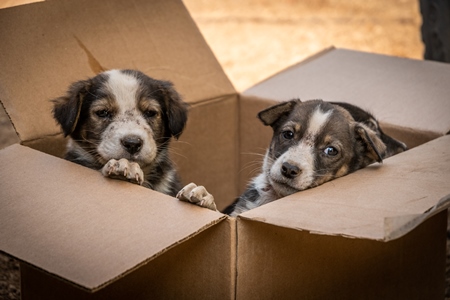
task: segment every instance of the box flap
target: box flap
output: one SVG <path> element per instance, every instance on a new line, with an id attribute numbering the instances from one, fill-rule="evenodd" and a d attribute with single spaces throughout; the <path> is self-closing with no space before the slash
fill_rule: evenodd
<path id="1" fill-rule="evenodd" d="M 342 49 L 329 49 L 295 66 L 291 67 L 247 90 L 243 94 L 282 101 L 297 98 L 305 100 L 314 99 L 322 99 L 328 101 L 338 101 L 352 103 L 372 112 L 380 122 L 427 132 L 443 135 L 450 130 L 450 87 L 448 78 L 450 78 L 450 65 L 431 61 L 423 61 L 392 57 Z"/>
<path id="2" fill-rule="evenodd" d="M 300 230 L 305 230 L 319 234 L 336 235 L 376 240 L 387 241 L 403 236 L 429 217 L 450 206 L 450 134 L 410 150 L 399 155 L 386 159 L 382 165 L 376 164 L 346 176 L 324 184 L 318 187 L 300 192 L 244 213 L 239 217 L 252 220 Z"/>
<path id="3" fill-rule="evenodd" d="M 225 219 L 225 215 L 178 201 L 173 198 L 127 182 L 105 178 L 98 172 L 20 145 L 14 145 L 0 151 L 0 163 L 2 170 L 0 177 L 0 250 L 49 273 L 65 279 L 80 287 L 90 290 L 95 290 L 124 275 L 192 236 Z"/>
<path id="4" fill-rule="evenodd" d="M 0 10 L 0 96 L 0 100 L 4 105 L 22 141 L 28 141 L 44 136 L 58 133 L 59 129 L 51 116 L 52 107 L 49 100 L 61 96 L 72 82 L 90 77 L 103 69 L 123 68 L 138 69 L 152 77 L 172 81 L 187 102 L 192 103 L 234 93 L 233 87 L 181 1 L 173 0 L 147 1 L 143 0 L 131 1 L 111 0 L 106 2 L 99 0 L 59 1 L 48 1 Z"/>

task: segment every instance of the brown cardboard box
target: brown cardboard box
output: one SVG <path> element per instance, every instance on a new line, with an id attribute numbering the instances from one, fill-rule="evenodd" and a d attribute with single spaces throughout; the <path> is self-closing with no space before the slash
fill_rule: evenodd
<path id="1" fill-rule="evenodd" d="M 263 108 L 279 101 L 295 98 L 350 102 L 373 112 L 387 133 L 407 143 L 411 150 L 385 160 L 382 165 L 376 164 L 316 188 L 298 193 L 245 213 L 238 217 L 237 284 L 237 299 L 307 298 L 318 299 L 336 298 L 341 299 L 442 299 L 444 295 L 446 208 L 449 204 L 450 161 L 449 156 L 450 136 L 444 136 L 450 129 L 450 80 L 450 65 L 426 61 L 418 61 L 332 48 L 277 74 L 243 93 L 240 104 L 241 135 L 239 152 L 263 154 L 271 138 L 271 128 L 261 129 L 261 124 L 254 116 Z M 242 154 L 241 165 L 252 165 L 252 158 Z M 241 190 L 250 174 L 244 170 L 241 175 Z"/>
<path id="2" fill-rule="evenodd" d="M 64 299 L 73 294 L 73 299 L 102 299 L 123 298 L 147 299 L 150 295 L 154 297 L 192 298 L 204 293 L 214 298 L 231 298 L 234 292 L 235 252 L 235 228 L 234 222 L 219 213 L 176 201 L 170 197 L 125 182 L 106 180 L 95 171 L 19 145 L 14 145 L 2 151 L 0 162 L 2 166 L 2 178 L 0 185 L 2 192 L 2 202 L 0 236 L 2 251 L 13 255 L 22 261 L 22 299 Z"/>
<path id="3" fill-rule="evenodd" d="M 450 130 L 449 87 L 450 69 L 449 65 L 388 57 L 340 49 L 330 49 L 269 79 L 239 95 L 232 86 L 180 1 L 60 0 L 27 5 L 0 11 L 0 98 L 24 146 L 15 145 L 0 152 L 0 202 L 0 250 L 21 260 L 23 299 L 91 298 L 96 299 L 151 298 L 204 299 L 325 298 L 442 299 L 444 291 L 446 211 L 450 192 L 450 136 L 441 137 Z M 236 219 L 180 202 L 175 199 L 129 183 L 105 179 L 97 172 L 60 159 L 65 142 L 51 115 L 51 99 L 61 95 L 71 82 L 91 76 L 100 69 L 136 68 L 155 78 L 171 80 L 191 106 L 189 123 L 179 142 L 175 142 L 173 154 L 184 181 L 205 185 L 216 198 L 220 210 L 234 200 L 253 174 L 255 155 L 263 153 L 272 133 L 256 119 L 256 113 L 277 101 L 298 97 L 350 102 L 372 111 L 392 135 L 408 143 L 413 149 L 320 187 L 299 193 L 245 213 Z"/>
<path id="4" fill-rule="evenodd" d="M 275 298 L 290 299 L 326 299 L 331 295 L 337 299 L 442 299 L 444 294 L 446 223 L 446 211 L 441 210 L 449 204 L 450 161 L 447 157 L 450 152 L 443 150 L 450 145 L 450 136 L 445 136 L 386 160 L 382 167 L 372 166 L 316 188 L 283 198 L 278 201 L 247 212 L 238 217 L 237 286 L 237 299 L 271 299 Z M 439 204 L 434 207 L 436 199 L 440 199 Z M 260 274 L 257 276 L 247 276 L 247 274 Z"/>
<path id="5" fill-rule="evenodd" d="M 177 143 L 174 155 L 183 177 L 212 187 L 219 199 L 237 194 L 237 180 L 232 180 L 237 172 L 238 96 L 183 5 L 178 1 L 49 1 L 0 10 L 0 98 L 20 138 L 22 146 L 13 146 L 1 152 L 1 172 L 0 249 L 22 261 L 22 299 L 66 299 L 70 294 L 74 298 L 116 299 L 131 298 L 196 298 L 206 294 L 212 299 L 233 299 L 235 290 L 235 221 L 227 219 L 224 215 L 182 203 L 172 198 L 132 184 L 102 178 L 99 173 L 43 153 L 62 156 L 65 141 L 51 114 L 51 99 L 63 94 L 71 82 L 93 76 L 101 69 L 136 68 L 155 78 L 171 80 L 190 105 L 190 119 L 182 141 Z M 216 167 L 207 171 L 197 166 L 210 166 L 213 160 Z M 204 118 L 214 113 L 214 119 Z"/>

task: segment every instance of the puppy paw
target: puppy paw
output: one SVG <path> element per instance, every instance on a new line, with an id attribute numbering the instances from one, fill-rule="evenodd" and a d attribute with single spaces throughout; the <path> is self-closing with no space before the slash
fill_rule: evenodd
<path id="1" fill-rule="evenodd" d="M 124 158 L 118 160 L 112 159 L 107 162 L 104 166 L 101 171 L 104 176 L 116 179 L 126 180 L 137 184 L 142 185 L 144 181 L 144 176 L 143 172 L 140 167 L 136 162 L 131 162 Z"/>
<path id="2" fill-rule="evenodd" d="M 215 203 L 214 198 L 203 186 L 198 186 L 194 183 L 190 183 L 180 190 L 176 196 L 179 200 L 195 204 L 202 207 L 217 211 L 217 208 Z"/>

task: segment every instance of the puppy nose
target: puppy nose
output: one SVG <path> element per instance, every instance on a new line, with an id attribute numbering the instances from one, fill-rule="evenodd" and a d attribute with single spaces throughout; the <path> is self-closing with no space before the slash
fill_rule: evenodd
<path id="1" fill-rule="evenodd" d="M 291 179 L 299 175 L 300 171 L 301 172 L 299 168 L 298 167 L 287 162 L 285 162 L 282 164 L 281 171 L 282 175 L 286 177 Z"/>
<path id="2" fill-rule="evenodd" d="M 127 136 L 121 139 L 121 143 L 125 150 L 131 154 L 134 154 L 140 151 L 141 148 L 143 143 L 142 139 L 136 136 Z"/>

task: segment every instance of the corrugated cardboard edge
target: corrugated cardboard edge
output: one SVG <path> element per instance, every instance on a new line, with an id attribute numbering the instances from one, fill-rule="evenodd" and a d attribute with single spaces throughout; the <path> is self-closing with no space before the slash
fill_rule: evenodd
<path id="1" fill-rule="evenodd" d="M 450 194 L 440 200 L 436 205 L 432 207 L 422 214 L 416 215 L 407 215 L 396 217 L 385 218 L 384 222 L 385 234 L 385 238 L 382 240 L 385 242 L 400 238 L 407 234 L 421 224 L 426 220 L 432 217 L 442 211 L 446 209 L 450 206 Z"/>
<path id="2" fill-rule="evenodd" d="M 49 272 L 44 269 L 31 264 L 26 261 L 12 255 L 1 250 L 0 252 L 12 257 L 19 261 L 21 264 L 25 264 L 42 272 L 48 275 L 58 279 L 66 283 L 79 289 L 90 293 L 94 293 L 100 290 L 113 283 L 119 279 L 124 277 L 152 261 L 163 254 L 197 235 L 221 222 L 226 221 L 230 219 L 228 216 L 224 215 L 223 216 L 205 225 L 195 232 L 178 241 L 170 246 L 156 253 L 140 263 L 133 267 L 128 270 L 96 287 L 91 288 L 87 288 L 72 281 L 66 279 L 56 274 Z M 231 231 L 235 236 L 236 232 L 236 223 L 232 219 L 230 223 Z M 234 238 L 232 249 L 236 249 L 236 238 Z M 236 272 L 235 267 L 233 272 Z M 233 263 L 235 266 L 235 260 Z"/>
<path id="3" fill-rule="evenodd" d="M 232 275 L 232 294 L 234 295 L 234 299 L 236 299 L 237 292 L 238 272 L 237 274 L 238 264 L 238 235 L 237 220 L 236 218 L 225 215 L 228 223 L 230 224 L 231 238 L 230 245 L 232 253 L 231 269 Z"/>
<path id="4" fill-rule="evenodd" d="M 327 232 L 317 231 L 299 227 L 294 227 L 284 226 L 277 224 L 273 224 L 262 217 L 248 217 L 241 215 L 236 217 L 238 223 L 239 220 L 250 221 L 264 223 L 279 227 L 301 231 L 310 232 L 308 233 L 318 235 L 337 236 L 352 239 L 362 239 L 373 240 L 383 242 L 388 242 L 403 237 L 430 218 L 446 209 L 450 206 L 450 194 L 440 199 L 436 205 L 428 209 L 422 214 L 408 215 L 404 215 L 393 217 L 387 217 L 384 221 L 384 237 L 382 238 L 374 239 L 353 235 L 338 233 L 334 234 Z"/>

